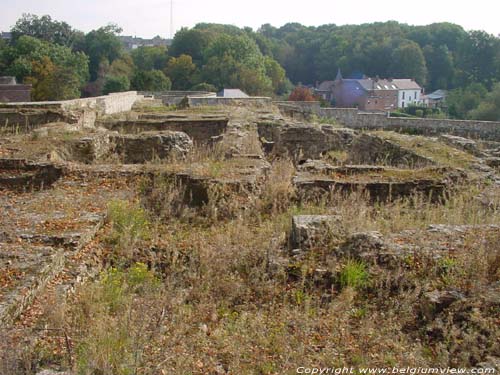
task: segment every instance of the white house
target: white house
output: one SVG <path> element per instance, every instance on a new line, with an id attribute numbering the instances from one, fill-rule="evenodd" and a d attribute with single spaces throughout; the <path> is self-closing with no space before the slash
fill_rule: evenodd
<path id="1" fill-rule="evenodd" d="M 422 93 L 422 89 L 417 82 L 412 79 L 393 79 L 392 81 L 398 89 L 398 108 L 404 108 L 413 105 L 417 105 L 422 104 L 422 99 L 421 97 Z"/>

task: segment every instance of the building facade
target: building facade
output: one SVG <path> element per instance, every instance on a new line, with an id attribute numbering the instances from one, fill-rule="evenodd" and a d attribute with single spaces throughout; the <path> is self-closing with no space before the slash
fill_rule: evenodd
<path id="1" fill-rule="evenodd" d="M 422 103 L 422 89 L 413 79 L 389 79 L 371 78 L 365 77 L 361 79 L 344 79 L 339 69 L 335 81 L 325 81 L 315 87 L 314 93 L 319 96 L 324 100 L 331 103 L 335 107 L 357 108 L 361 110 L 372 111 L 390 111 L 412 105 L 417 105 Z"/>
<path id="2" fill-rule="evenodd" d="M 31 85 L 17 84 L 15 77 L 0 77 L 0 102 L 31 102 L 31 93 L 32 87 Z"/>
<path id="3" fill-rule="evenodd" d="M 405 108 L 409 106 L 422 105 L 422 88 L 412 79 L 393 79 L 392 81 L 398 89 L 398 108 Z"/>

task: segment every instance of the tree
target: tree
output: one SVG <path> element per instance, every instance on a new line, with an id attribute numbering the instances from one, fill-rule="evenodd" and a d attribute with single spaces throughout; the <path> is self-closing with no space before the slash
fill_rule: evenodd
<path id="1" fill-rule="evenodd" d="M 165 74 L 171 79 L 172 83 L 172 87 L 177 90 L 187 90 L 192 86 L 194 81 L 193 77 L 197 70 L 196 65 L 192 61 L 191 56 L 187 55 L 182 55 L 177 58 L 174 57 L 169 60 L 165 69 Z"/>
<path id="2" fill-rule="evenodd" d="M 187 55 L 191 56 L 194 63 L 199 66 L 203 65 L 206 61 L 203 53 L 213 39 L 214 38 L 214 34 L 205 30 L 191 29 L 183 28 L 176 33 L 171 46 L 170 47 L 169 52 L 171 56 L 178 57 L 182 55 Z"/>
<path id="3" fill-rule="evenodd" d="M 91 80 L 96 80 L 99 66 L 103 60 L 107 60 L 111 64 L 123 54 L 123 47 L 121 41 L 116 35 L 122 31 L 117 25 L 109 25 L 90 32 L 85 36 L 85 40 L 82 47 L 84 52 L 89 56 L 90 62 L 89 67 Z"/>
<path id="4" fill-rule="evenodd" d="M 13 75 L 21 82 L 28 78 L 37 81 L 42 79 L 44 85 L 55 90 L 64 90 L 60 93 L 48 93 L 43 90 L 44 94 L 39 97 L 50 98 L 74 98 L 80 96 L 80 91 L 88 80 L 89 76 L 88 67 L 88 58 L 84 53 L 78 52 L 73 52 L 70 48 L 40 40 L 29 36 L 21 36 L 17 41 L 15 45 L 8 47 L 1 59 L 5 61 L 6 67 L 2 74 Z M 61 74 L 61 85 L 59 89 L 57 85 L 48 83 L 47 79 L 57 79 L 50 75 L 43 79 L 41 70 L 44 66 L 51 71 L 51 74 Z"/>
<path id="5" fill-rule="evenodd" d="M 277 61 L 270 57 L 266 55 L 264 62 L 266 74 L 271 80 L 272 84 L 273 92 L 279 94 L 283 94 L 287 90 L 287 86 L 286 75 L 285 70 L 281 67 Z"/>
<path id="6" fill-rule="evenodd" d="M 392 63 L 392 68 L 391 70 L 395 78 L 412 78 L 422 85 L 426 84 L 427 69 L 425 59 L 422 50 L 417 43 L 409 41 L 396 48 L 393 52 L 391 57 Z"/>
<path id="7" fill-rule="evenodd" d="M 159 70 L 151 70 L 149 71 L 137 71 L 132 80 L 131 85 L 134 90 L 145 91 L 170 91 L 172 84 L 169 78 L 165 76 L 163 72 Z"/>
<path id="8" fill-rule="evenodd" d="M 80 81 L 77 72 L 67 66 L 59 66 L 53 63 L 49 57 L 45 56 L 41 61 L 34 61 L 32 65 L 32 75 L 28 77 L 25 81 L 33 85 L 32 98 L 37 101 L 42 101 L 65 100 L 72 99 L 80 97 Z"/>
<path id="9" fill-rule="evenodd" d="M 130 88 L 130 80 L 125 76 L 113 76 L 109 75 L 106 79 L 104 83 L 103 92 L 106 95 L 110 93 L 121 92 L 128 91 Z"/>
<path id="10" fill-rule="evenodd" d="M 116 76 L 125 76 L 131 79 L 134 74 L 135 66 L 131 56 L 126 53 L 119 58 L 113 61 L 109 68 L 109 75 Z"/>
<path id="11" fill-rule="evenodd" d="M 214 85 L 203 82 L 195 85 L 191 88 L 191 90 L 196 91 L 216 92 L 217 92 L 217 88 Z"/>
<path id="12" fill-rule="evenodd" d="M 57 44 L 70 47 L 73 45 L 74 37 L 77 32 L 67 23 L 53 20 L 48 14 L 41 17 L 31 14 L 23 14 L 21 18 L 16 22 L 15 26 L 11 29 L 12 35 L 12 39 L 14 43 L 23 35 L 34 37 L 38 39 Z"/>
<path id="13" fill-rule="evenodd" d="M 168 59 L 167 48 L 162 46 L 156 46 L 152 47 L 148 46 L 143 46 L 136 49 L 131 52 L 131 56 L 135 65 L 138 70 L 160 70 L 164 68 L 166 64 Z"/>
<path id="14" fill-rule="evenodd" d="M 304 102 L 311 101 L 317 101 L 317 99 L 312 95 L 311 91 L 307 87 L 299 86 L 294 89 L 290 95 L 288 99 L 290 101 L 306 101 Z"/>
<path id="15" fill-rule="evenodd" d="M 470 118 L 470 112 L 478 107 L 487 94 L 487 89 L 482 83 L 474 83 L 465 88 L 460 88 L 449 91 L 446 100 L 449 115 L 454 118 L 461 119 Z"/>
<path id="16" fill-rule="evenodd" d="M 500 83 L 496 83 L 493 88 L 480 103 L 477 108 L 471 111 L 470 117 L 474 119 L 488 121 L 500 121 Z"/>
<path id="17" fill-rule="evenodd" d="M 446 45 L 435 47 L 428 45 L 424 49 L 424 53 L 429 73 L 428 86 L 430 90 L 442 89 L 446 89 L 452 86 L 454 77 L 454 67 L 453 56 Z"/>

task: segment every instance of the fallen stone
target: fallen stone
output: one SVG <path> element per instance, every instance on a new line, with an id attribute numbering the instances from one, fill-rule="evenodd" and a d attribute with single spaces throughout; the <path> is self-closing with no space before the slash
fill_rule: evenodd
<path id="1" fill-rule="evenodd" d="M 483 154 L 479 149 L 477 143 L 473 140 L 461 137 L 448 134 L 442 134 L 438 137 L 440 141 L 448 145 L 468 152 L 476 156 L 482 156 Z"/>
<path id="2" fill-rule="evenodd" d="M 337 240 L 343 237 L 345 232 L 341 224 L 341 217 L 334 215 L 301 215 L 292 217 L 292 229 L 290 237 L 290 242 L 291 250 L 295 249 L 308 250 L 315 247 L 328 245 L 333 240 Z"/>

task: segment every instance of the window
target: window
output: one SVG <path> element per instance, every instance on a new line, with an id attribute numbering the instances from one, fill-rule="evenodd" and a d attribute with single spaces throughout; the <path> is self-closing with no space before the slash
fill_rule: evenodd
<path id="1" fill-rule="evenodd" d="M 405 108 L 405 102 L 402 102 L 402 108 Z"/>
<path id="2" fill-rule="evenodd" d="M 403 91 L 402 96 L 403 101 L 405 98 L 405 91 Z"/>

